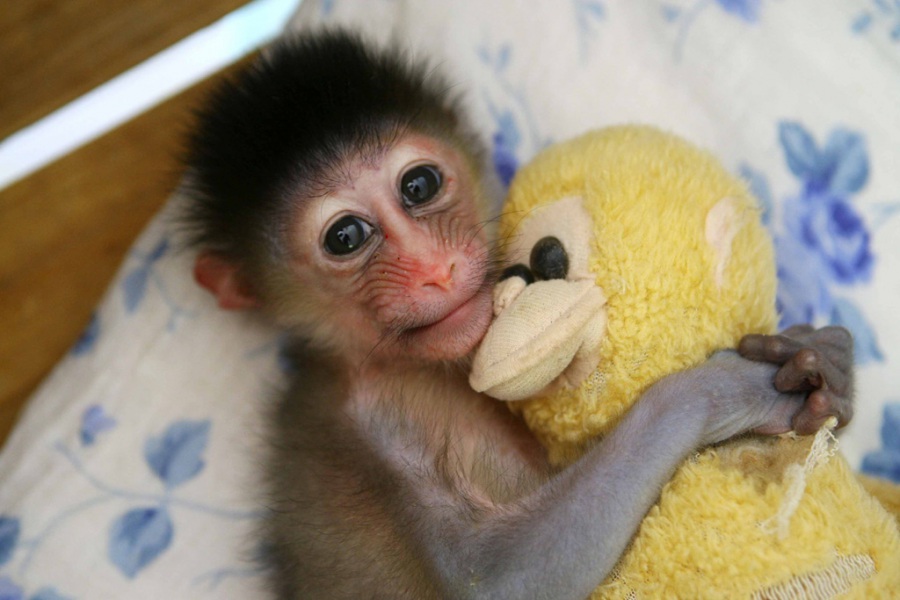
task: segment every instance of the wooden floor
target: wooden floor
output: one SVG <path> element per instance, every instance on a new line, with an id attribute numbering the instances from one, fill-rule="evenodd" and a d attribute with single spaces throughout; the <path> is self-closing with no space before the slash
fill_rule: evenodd
<path id="1" fill-rule="evenodd" d="M 0 192 L 0 443 L 5 439 L 25 399 L 79 336 L 131 243 L 167 198 L 179 176 L 175 156 L 191 107 L 210 84 L 205 82 Z M 0 139 L 8 136 L 243 4 L 247 0 L 128 0 L 26 0 L 4 3 L 0 23 Z"/>

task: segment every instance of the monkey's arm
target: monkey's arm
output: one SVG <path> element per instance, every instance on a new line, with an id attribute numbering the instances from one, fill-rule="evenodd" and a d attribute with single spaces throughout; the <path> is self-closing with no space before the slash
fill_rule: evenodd
<path id="1" fill-rule="evenodd" d="M 463 502 L 458 490 L 439 485 L 437 478 L 406 476 L 414 500 L 402 504 L 409 521 L 420 525 L 412 530 L 418 546 L 435 567 L 437 579 L 447 597 L 508 598 L 584 598 L 606 577 L 621 555 L 645 515 L 679 464 L 697 448 L 761 426 L 785 426 L 802 405 L 802 396 L 779 394 L 771 385 L 777 366 L 747 361 L 733 352 L 722 352 L 700 367 L 667 377 L 651 388 L 623 419 L 620 425 L 580 460 L 529 495 L 512 504 L 499 507 L 477 499 L 477 492 Z M 395 454 L 395 472 L 409 473 L 409 461 L 402 456 L 405 448 Z"/>

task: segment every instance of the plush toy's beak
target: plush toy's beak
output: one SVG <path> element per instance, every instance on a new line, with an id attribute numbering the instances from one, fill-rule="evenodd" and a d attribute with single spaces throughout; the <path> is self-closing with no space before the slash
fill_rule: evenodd
<path id="1" fill-rule="evenodd" d="M 591 281 L 550 280 L 537 282 L 527 286 L 495 320 L 476 354 L 470 378 L 470 385 L 476 390 L 502 400 L 522 400 L 563 387 L 576 387 L 598 366 L 601 341 L 606 333 L 606 299 L 601 289 Z"/>

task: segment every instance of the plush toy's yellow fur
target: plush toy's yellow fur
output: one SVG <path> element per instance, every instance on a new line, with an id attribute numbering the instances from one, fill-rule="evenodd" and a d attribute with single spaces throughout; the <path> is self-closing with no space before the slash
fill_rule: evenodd
<path id="1" fill-rule="evenodd" d="M 607 329 L 597 370 L 577 387 L 514 404 L 560 465 L 575 459 L 596 438 L 612 428 L 647 386 L 669 373 L 697 364 L 718 348 L 733 348 L 747 332 L 772 332 L 776 324 L 774 296 L 776 282 L 771 244 L 760 222 L 757 205 L 741 182 L 728 174 L 716 160 L 679 139 L 650 128 L 626 127 L 598 131 L 549 149 L 520 171 L 513 183 L 500 233 L 509 237 L 534 208 L 561 198 L 580 196 L 593 221 L 589 268 L 607 299 Z M 743 439 L 701 452 L 681 468 L 663 492 L 612 577 L 594 593 L 597 598 L 831 598 L 845 592 L 852 598 L 900 597 L 900 534 L 895 520 L 859 484 L 840 455 L 830 456 L 827 445 L 812 452 L 813 439 Z M 720 231 L 710 231 L 709 213 L 713 207 L 724 210 Z"/>
<path id="2" fill-rule="evenodd" d="M 530 426 L 539 435 L 559 463 L 579 453 L 583 443 L 615 426 L 618 419 L 644 389 L 662 376 L 702 362 L 714 349 L 735 347 L 743 334 L 775 330 L 775 278 L 772 246 L 759 221 L 758 208 L 743 184 L 731 176 L 712 158 L 680 140 L 648 128 L 616 128 L 588 135 L 548 149 L 518 173 L 507 202 L 500 235 L 509 237 L 523 214 L 544 202 L 568 196 L 582 196 L 595 224 L 590 268 L 608 299 L 609 324 L 597 373 L 582 387 L 528 402 L 524 412 Z M 742 227 L 733 242 L 723 283 L 718 286 L 715 275 L 718 260 L 703 235 L 708 211 L 725 196 L 736 200 L 737 218 L 749 226 Z"/>

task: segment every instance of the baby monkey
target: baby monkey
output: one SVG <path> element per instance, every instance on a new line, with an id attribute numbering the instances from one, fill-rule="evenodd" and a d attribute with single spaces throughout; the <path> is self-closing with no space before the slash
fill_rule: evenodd
<path id="1" fill-rule="evenodd" d="M 372 49 L 345 32 L 326 32 L 281 40 L 234 80 L 222 84 L 202 110 L 188 150 L 189 209 L 186 221 L 198 251 L 194 276 L 227 309 L 260 309 L 296 339 L 291 384 L 271 418 L 272 449 L 266 465 L 269 515 L 263 529 L 273 592 L 279 598 L 584 598 L 612 568 L 676 467 L 695 449 L 749 431 L 810 433 L 832 413 L 845 423 L 850 417 L 851 342 L 843 329 L 794 328 L 783 335 L 747 338 L 742 353 L 720 352 L 700 367 L 667 377 L 651 388 L 615 429 L 573 466 L 554 472 L 532 434 L 501 403 L 473 392 L 467 384 L 468 357 L 488 328 L 496 263 L 489 225 L 490 185 L 483 165 L 485 154 L 448 92 L 451 87 L 426 65 L 413 63 L 398 51 Z"/>

